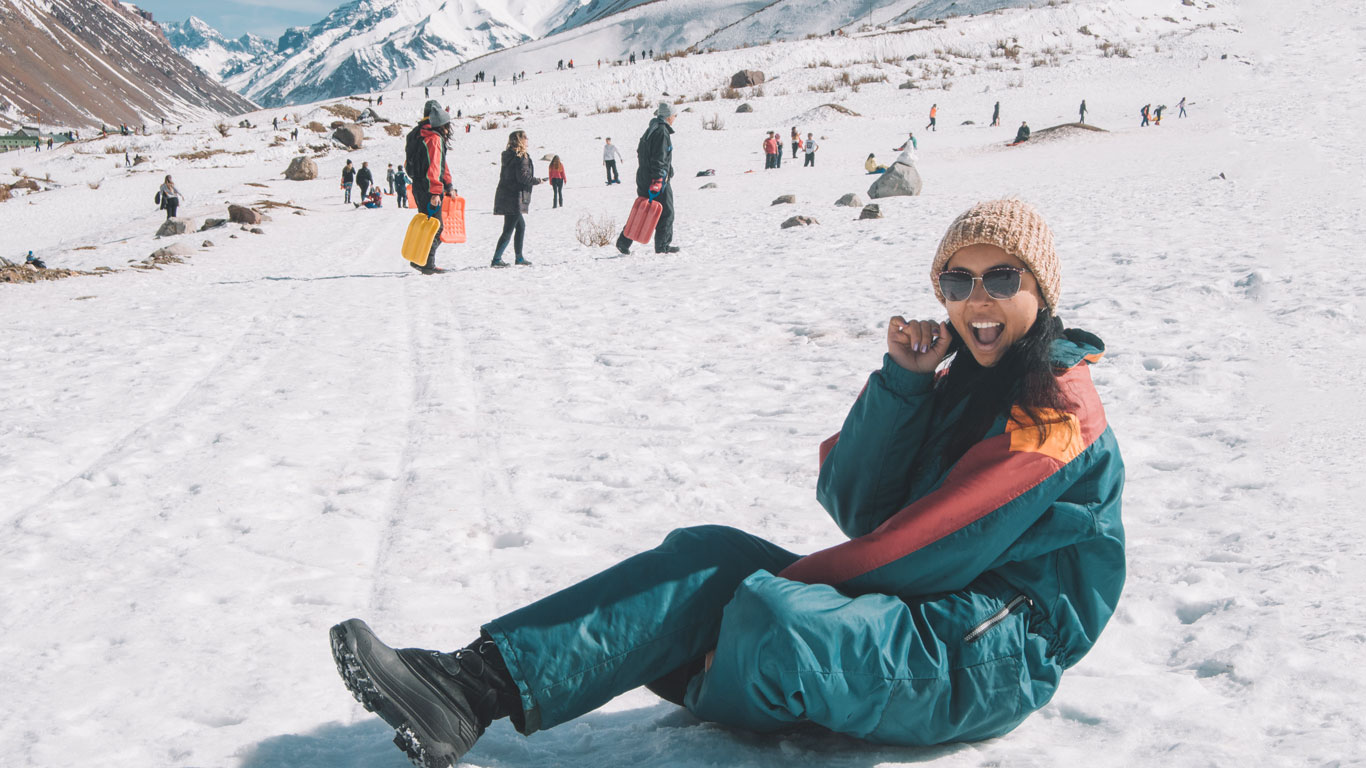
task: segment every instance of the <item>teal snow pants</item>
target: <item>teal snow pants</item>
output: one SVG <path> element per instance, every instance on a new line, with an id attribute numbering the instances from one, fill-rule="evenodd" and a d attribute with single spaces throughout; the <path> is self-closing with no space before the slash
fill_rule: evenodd
<path id="1" fill-rule="evenodd" d="M 525 734 L 558 725 L 591 711 L 620 694 L 650 682 L 715 650 L 713 666 L 689 681 L 684 705 L 700 719 L 765 733 L 809 723 L 878 743 L 911 746 L 977 740 L 1005 734 L 1051 698 L 1061 673 L 1038 629 L 1043 622 L 1011 588 L 984 578 L 966 590 L 916 602 L 878 593 L 849 597 L 829 586 L 805 584 L 774 576 L 799 556 L 738 530 L 718 525 L 673 530 L 661 545 L 486 625 L 520 690 L 524 717 L 517 725 Z"/>

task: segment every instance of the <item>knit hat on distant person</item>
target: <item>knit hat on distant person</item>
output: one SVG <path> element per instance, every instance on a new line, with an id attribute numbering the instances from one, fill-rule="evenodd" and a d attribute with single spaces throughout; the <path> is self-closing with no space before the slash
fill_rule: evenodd
<path id="1" fill-rule="evenodd" d="M 955 252 L 967 246 L 979 244 L 995 245 L 1023 262 L 1034 276 L 1045 305 L 1055 315 L 1061 291 L 1061 267 L 1055 250 L 1053 233 L 1037 209 L 1025 202 L 1013 198 L 978 203 L 960 215 L 952 222 L 939 245 L 931 269 L 931 280 L 937 299 L 943 304 L 945 300 L 938 283 L 938 275 Z"/>
<path id="2" fill-rule="evenodd" d="M 657 116 L 665 119 L 676 114 L 676 113 L 671 104 L 665 101 L 661 101 L 656 111 Z"/>

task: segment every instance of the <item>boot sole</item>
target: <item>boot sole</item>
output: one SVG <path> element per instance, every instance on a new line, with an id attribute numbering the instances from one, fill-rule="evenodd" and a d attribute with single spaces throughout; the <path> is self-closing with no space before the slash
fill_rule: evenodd
<path id="1" fill-rule="evenodd" d="M 367 625 L 357 620 L 351 620 L 332 627 L 330 632 L 331 648 L 334 661 L 347 689 L 366 710 L 377 715 L 396 731 L 394 742 L 418 768 L 452 768 L 460 756 L 450 754 L 451 747 L 426 731 L 419 718 L 412 717 L 379 684 L 358 655 L 356 632 L 364 632 L 374 638 Z"/>

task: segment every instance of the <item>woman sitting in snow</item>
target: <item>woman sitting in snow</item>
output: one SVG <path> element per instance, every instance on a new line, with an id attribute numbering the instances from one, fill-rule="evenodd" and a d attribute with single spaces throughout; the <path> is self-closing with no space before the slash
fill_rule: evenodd
<path id="1" fill-rule="evenodd" d="M 865 169 L 868 174 L 879 174 L 883 173 L 887 170 L 886 166 L 877 163 L 874 153 L 870 153 L 865 162 Z"/>
<path id="2" fill-rule="evenodd" d="M 331 629 L 332 653 L 346 685 L 362 704 L 398 730 L 397 744 L 424 768 L 450 765 L 469 750 L 492 721 L 506 716 L 524 735 L 565 723 L 642 684 L 705 720 L 766 733 L 808 723 L 880 744 L 919 745 L 986 739 L 1007 733 L 1051 699 L 1063 673 L 1089 651 L 1116 608 L 1126 572 L 1120 510 L 1123 462 L 1088 371 L 1104 352 L 1100 339 L 1084 331 L 1064 329 L 1057 315 L 1061 271 L 1050 230 L 1035 208 L 1014 199 L 977 204 L 952 222 L 931 263 L 931 287 L 947 309 L 948 321 L 890 318 L 882 367 L 872 374 L 837 434 L 821 445 L 817 498 L 851 540 L 803 557 L 731 527 L 707 526 L 675 530 L 659 545 L 571 587 L 485 624 L 478 639 L 454 652 L 388 648 L 358 618 Z"/>
<path id="3" fill-rule="evenodd" d="M 376 209 L 382 207 L 382 193 L 377 186 L 373 186 L 363 202 L 363 206 L 369 209 Z"/>

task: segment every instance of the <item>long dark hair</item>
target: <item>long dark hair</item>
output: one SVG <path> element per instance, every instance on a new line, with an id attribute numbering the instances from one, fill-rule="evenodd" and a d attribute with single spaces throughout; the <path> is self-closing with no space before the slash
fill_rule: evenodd
<path id="1" fill-rule="evenodd" d="M 948 354 L 951 364 L 935 384 L 935 408 L 939 413 L 965 402 L 964 416 L 955 423 L 943 455 L 943 465 L 946 469 L 983 438 L 998 417 L 1006 413 L 1023 428 L 1038 429 L 1038 441 L 1043 444 L 1052 429 L 1070 427 L 1047 421 L 1044 410 L 1067 411 L 1075 407 L 1059 386 L 1051 354 L 1052 343 L 1063 336 L 1063 322 L 1046 310 L 1041 310 L 1030 330 L 1008 349 L 996 366 L 983 368 L 968 350 L 955 328 L 949 324 L 952 339 Z M 1010 412 L 1017 405 L 1025 414 L 1027 421 L 1018 419 Z"/>

